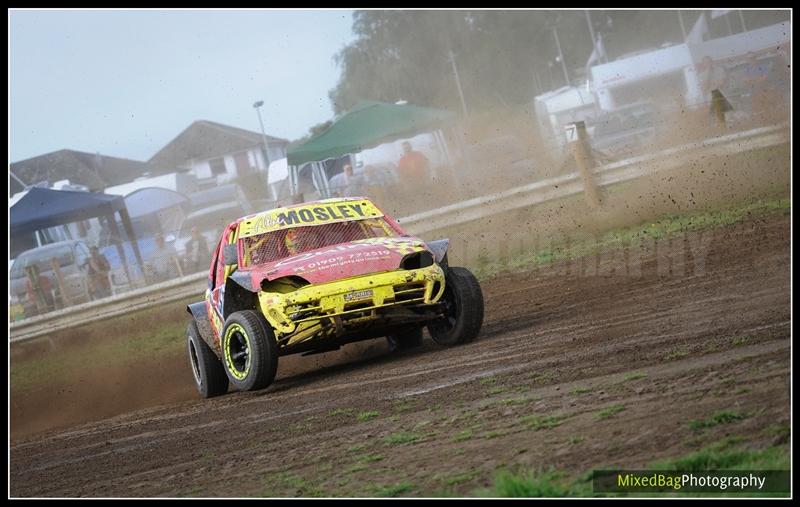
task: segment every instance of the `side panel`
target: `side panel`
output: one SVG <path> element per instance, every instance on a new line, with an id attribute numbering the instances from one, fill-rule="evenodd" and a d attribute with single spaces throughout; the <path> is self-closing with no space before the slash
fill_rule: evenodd
<path id="1" fill-rule="evenodd" d="M 207 305 L 205 301 L 193 303 L 187 306 L 187 311 L 191 314 L 195 321 L 201 337 L 216 353 L 217 349 L 215 342 L 214 333 L 211 326 L 207 309 Z"/>
<path id="2" fill-rule="evenodd" d="M 449 247 L 449 239 L 440 239 L 442 240 L 437 240 L 426 243 L 427 246 L 434 255 L 437 263 L 442 263 L 446 257 L 447 251 Z"/>

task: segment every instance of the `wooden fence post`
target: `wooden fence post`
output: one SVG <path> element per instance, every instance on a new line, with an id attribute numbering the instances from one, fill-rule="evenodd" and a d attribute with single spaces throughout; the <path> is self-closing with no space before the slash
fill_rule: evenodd
<path id="1" fill-rule="evenodd" d="M 67 288 L 62 274 L 60 271 L 59 261 L 55 258 L 51 258 L 49 262 L 52 270 L 56 279 L 62 299 L 63 306 L 69 306 L 73 303 L 67 293 Z"/>
<path id="2" fill-rule="evenodd" d="M 588 142 L 588 138 L 584 121 L 580 121 L 565 125 L 565 129 L 568 143 L 574 156 L 583 181 L 584 191 L 585 196 L 588 203 L 592 208 L 596 208 L 600 206 L 600 201 L 598 191 L 592 175 L 592 170 L 595 164 Z"/>
<path id="3" fill-rule="evenodd" d="M 724 127 L 726 123 L 725 113 L 734 109 L 721 92 L 717 89 L 711 91 L 711 107 L 715 118 L 720 127 Z"/>

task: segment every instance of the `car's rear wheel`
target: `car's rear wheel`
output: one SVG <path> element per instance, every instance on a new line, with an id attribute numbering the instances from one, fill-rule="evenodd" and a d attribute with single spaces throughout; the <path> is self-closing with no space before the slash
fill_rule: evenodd
<path id="1" fill-rule="evenodd" d="M 423 328 L 411 328 L 399 331 L 386 337 L 391 351 L 402 351 L 421 346 L 423 341 Z"/>
<path id="2" fill-rule="evenodd" d="M 268 387 L 273 381 L 276 374 L 279 354 L 277 343 L 272 330 L 263 316 L 253 310 L 247 310 L 232 313 L 226 320 L 222 337 L 222 349 L 223 361 L 228 378 L 239 391 L 259 390 Z"/>
<path id="3" fill-rule="evenodd" d="M 204 398 L 208 398 L 225 394 L 229 387 L 228 379 L 221 361 L 217 357 L 212 350 L 200 336 L 196 323 L 193 319 L 187 327 L 187 345 L 190 365 L 199 394 Z"/>
<path id="4" fill-rule="evenodd" d="M 441 301 L 444 307 L 444 317 L 432 322 L 427 326 L 432 338 L 439 344 L 449 346 L 472 341 L 479 333 L 482 325 L 484 313 L 484 303 L 481 288 L 476 278 L 468 269 L 461 267 L 451 267 L 446 270 L 445 289 Z"/>

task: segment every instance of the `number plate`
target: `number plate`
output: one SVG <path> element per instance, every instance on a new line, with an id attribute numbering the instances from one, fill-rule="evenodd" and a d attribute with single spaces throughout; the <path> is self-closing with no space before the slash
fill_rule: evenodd
<path id="1" fill-rule="evenodd" d="M 373 289 L 368 289 L 366 290 L 357 291 L 349 293 L 344 295 L 344 300 L 347 302 L 355 301 L 359 300 L 372 298 L 373 294 Z"/>

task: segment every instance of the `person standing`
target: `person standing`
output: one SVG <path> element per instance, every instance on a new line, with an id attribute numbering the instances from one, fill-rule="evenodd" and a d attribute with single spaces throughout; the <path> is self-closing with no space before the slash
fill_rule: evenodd
<path id="1" fill-rule="evenodd" d="M 173 244 L 167 245 L 164 238 L 163 234 L 160 233 L 155 236 L 156 248 L 150 266 L 150 274 L 154 282 L 164 281 L 175 277 L 177 269 L 176 263 L 177 253 Z"/>
<path id="2" fill-rule="evenodd" d="M 110 268 L 110 264 L 106 257 L 100 252 L 97 246 L 90 246 L 90 257 L 87 264 L 89 283 L 91 298 L 94 300 L 111 296 L 111 285 L 109 277 Z"/>
<path id="3" fill-rule="evenodd" d="M 199 231 L 198 227 L 192 227 L 191 232 L 191 238 L 186 245 L 186 268 L 187 273 L 194 273 L 203 271 L 208 269 L 208 265 L 210 261 L 208 244 L 206 239 Z"/>
<path id="4" fill-rule="evenodd" d="M 51 283 L 49 277 L 40 274 L 39 265 L 33 263 L 25 268 L 27 277 L 26 284 L 26 289 L 27 301 L 25 313 L 26 316 L 39 314 L 54 310 L 56 306 Z"/>
<path id="5" fill-rule="evenodd" d="M 429 162 L 423 153 L 413 150 L 411 143 L 405 140 L 402 145 L 404 152 L 398 163 L 398 172 L 402 180 L 411 184 L 417 184 L 425 182 L 429 179 Z"/>
<path id="6" fill-rule="evenodd" d="M 329 184 L 332 195 L 338 197 L 360 196 L 363 192 L 363 177 L 354 175 L 353 169 L 350 164 L 345 164 L 341 173 L 337 174 L 330 179 Z"/>

